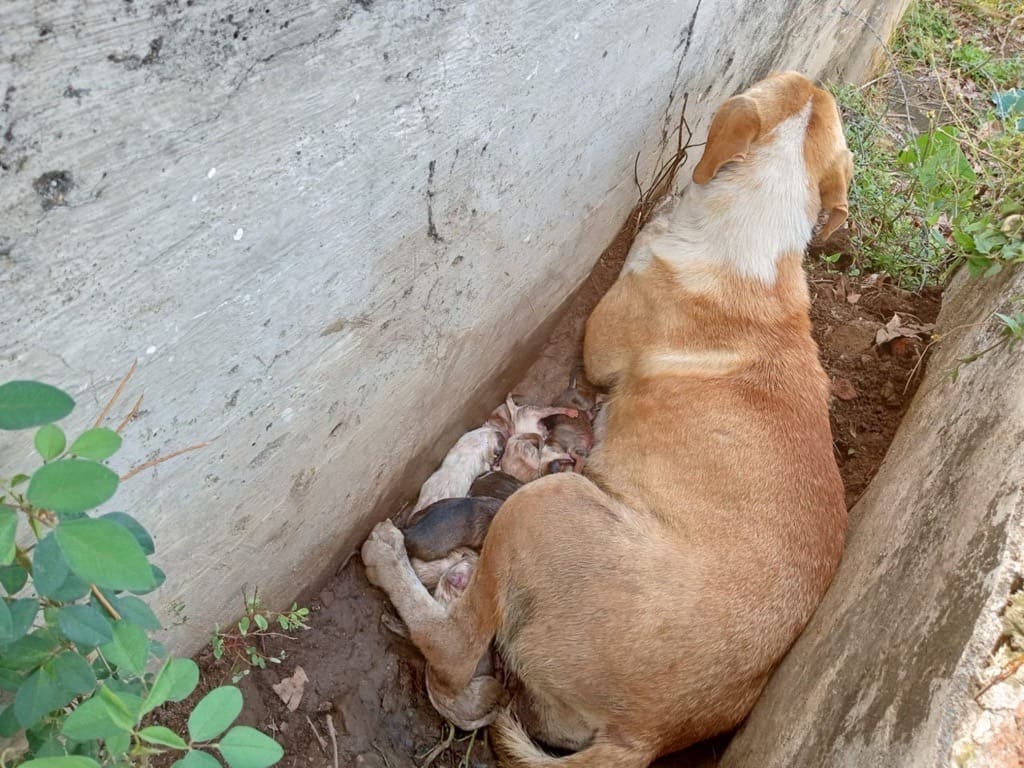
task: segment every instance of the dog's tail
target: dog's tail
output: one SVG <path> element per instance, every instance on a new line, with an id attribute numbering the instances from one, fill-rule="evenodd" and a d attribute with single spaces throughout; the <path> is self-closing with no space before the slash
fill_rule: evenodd
<path id="1" fill-rule="evenodd" d="M 556 757 L 543 752 L 532 740 L 517 720 L 504 710 L 498 717 L 492 728 L 493 745 L 498 756 L 498 764 L 503 768 L 646 768 L 654 756 L 629 747 L 602 741 L 599 734 L 593 744 L 578 752 L 562 757 Z"/>

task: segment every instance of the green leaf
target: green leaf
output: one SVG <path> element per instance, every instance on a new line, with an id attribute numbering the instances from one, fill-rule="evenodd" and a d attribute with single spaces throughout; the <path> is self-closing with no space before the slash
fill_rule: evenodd
<path id="1" fill-rule="evenodd" d="M 54 532 L 69 567 L 79 577 L 100 587 L 116 590 L 149 589 L 155 581 L 152 569 L 144 552 L 130 532 L 118 523 L 104 519 L 82 518 L 62 522 Z M 62 462 L 45 467 L 59 466 Z"/>
<path id="2" fill-rule="evenodd" d="M 39 594 L 57 601 L 68 601 L 76 599 L 89 592 L 89 584 L 71 573 L 57 540 L 55 532 L 51 532 L 37 544 L 33 557 L 33 585 Z"/>
<path id="3" fill-rule="evenodd" d="M 196 706 L 188 718 L 188 729 L 191 739 L 198 742 L 206 741 L 219 735 L 236 719 L 241 712 L 243 704 L 243 698 L 239 689 L 233 686 L 222 686 L 211 690 Z"/>
<path id="4" fill-rule="evenodd" d="M 122 621 L 117 621 L 113 627 L 113 640 L 109 643 L 102 645 L 99 649 L 108 662 L 135 675 L 143 675 L 148 657 L 149 642 L 144 630 L 132 624 Z"/>
<path id="5" fill-rule="evenodd" d="M 197 750 L 192 750 L 183 758 L 173 763 L 172 768 L 222 768 L 221 763 L 211 755 L 205 752 Z"/>
<path id="6" fill-rule="evenodd" d="M 33 381 L 11 381 L 0 386 L 0 430 L 16 430 L 45 425 L 66 417 L 74 407 L 74 400 L 62 391 L 52 386 Z"/>
<path id="7" fill-rule="evenodd" d="M 11 643 L 16 639 L 14 635 L 13 617 L 5 600 L 0 600 L 0 645 Z"/>
<path id="8" fill-rule="evenodd" d="M 53 424 L 48 424 L 39 428 L 34 438 L 34 444 L 37 451 L 44 461 L 51 461 L 60 455 L 63 451 L 66 445 L 66 438 L 63 431 L 57 426 Z"/>
<path id="9" fill-rule="evenodd" d="M 17 474 L 10 480 L 10 486 L 12 489 L 17 487 L 29 481 L 30 477 L 24 474 Z"/>
<path id="10" fill-rule="evenodd" d="M 82 512 L 98 506 L 113 496 L 118 486 L 118 475 L 104 465 L 85 459 L 65 459 L 42 466 L 34 473 L 30 481 L 26 496 L 34 506 L 59 512 Z"/>
<path id="11" fill-rule="evenodd" d="M 144 629 L 154 631 L 160 630 L 162 626 L 159 620 L 147 604 L 140 599 L 129 595 L 117 598 L 115 606 L 123 619 Z"/>
<path id="12" fill-rule="evenodd" d="M 102 461 L 113 455 L 121 447 L 122 441 L 121 436 L 115 431 L 105 427 L 98 427 L 86 431 L 73 442 L 70 448 L 71 454 L 96 461 Z"/>
<path id="13" fill-rule="evenodd" d="M 89 605 L 71 605 L 60 608 L 58 612 L 58 619 L 60 631 L 72 642 L 89 647 L 95 647 L 113 641 L 113 633 L 111 624 L 95 606 Z"/>
<path id="14" fill-rule="evenodd" d="M 15 695 L 14 706 L 16 716 L 22 727 L 29 728 L 48 713 L 67 705 L 76 695 L 62 686 L 55 677 L 52 664 L 45 664 L 30 675 L 23 683 Z"/>
<path id="15" fill-rule="evenodd" d="M 0 668 L 0 690 L 11 692 L 16 692 L 23 680 L 23 676 L 12 670 Z M 13 718 L 13 709 L 11 715 Z"/>
<path id="16" fill-rule="evenodd" d="M 13 705 L 8 705 L 0 715 L 0 738 L 8 739 L 14 736 L 21 728 L 15 715 Z"/>
<path id="17" fill-rule="evenodd" d="M 253 728 L 246 726 L 235 726 L 219 740 L 218 748 L 231 768 L 267 768 L 280 760 L 283 755 L 283 749 L 278 743 L 268 736 Z"/>
<path id="18" fill-rule="evenodd" d="M 50 629 L 40 629 L 16 641 L 5 647 L 0 655 L 0 667 L 21 671 L 30 670 L 46 661 L 59 648 L 60 638 Z"/>
<path id="19" fill-rule="evenodd" d="M 27 581 L 28 574 L 26 570 L 19 565 L 0 566 L 0 584 L 9 595 L 14 595 L 23 588 Z"/>
<path id="20" fill-rule="evenodd" d="M 127 693 L 114 691 L 111 685 L 111 680 L 98 689 L 98 697 L 105 705 L 112 720 L 125 730 L 133 730 L 141 715 L 142 701 L 140 697 Z"/>
<path id="21" fill-rule="evenodd" d="M 188 749 L 188 744 L 178 735 L 168 728 L 156 725 L 143 728 L 138 734 L 141 739 L 149 743 L 166 746 L 183 750 Z"/>
<path id="22" fill-rule="evenodd" d="M 61 756 L 49 757 L 31 760 L 21 764 L 20 768 L 100 768 L 99 762 L 89 757 L 77 756 Z"/>
<path id="23" fill-rule="evenodd" d="M 102 515 L 100 519 L 105 519 L 114 521 L 121 525 L 131 532 L 140 546 L 147 555 L 152 555 L 155 551 L 154 543 L 150 535 L 142 525 L 130 515 L 124 512 L 117 511 Z"/>
<path id="24" fill-rule="evenodd" d="M 18 520 L 16 511 L 8 506 L 0 505 L 0 565 L 8 565 L 13 561 L 16 551 L 15 539 Z"/>
<path id="25" fill-rule="evenodd" d="M 147 594 L 157 589 L 162 586 L 166 579 L 166 574 L 158 567 L 152 564 L 151 571 L 153 582 L 152 586 L 144 589 L 135 589 L 131 590 L 134 594 L 141 595 Z"/>
<path id="26" fill-rule="evenodd" d="M 39 611 L 39 600 L 32 598 L 24 598 L 13 601 L 8 605 L 12 619 L 12 640 L 17 640 L 23 638 L 30 629 Z"/>
<path id="27" fill-rule="evenodd" d="M 131 746 L 131 736 L 129 732 L 121 732 L 105 740 L 105 747 L 108 755 L 115 757 L 126 754 Z"/>
<path id="28" fill-rule="evenodd" d="M 266 617 L 261 614 L 257 614 L 254 616 L 254 620 L 258 628 L 262 631 L 266 631 L 269 625 Z"/>
<path id="29" fill-rule="evenodd" d="M 63 725 L 62 732 L 67 738 L 77 741 L 86 741 L 100 739 L 108 739 L 121 733 L 129 733 L 111 717 L 108 706 L 100 698 L 94 697 L 83 702 L 68 716 Z"/>
<path id="30" fill-rule="evenodd" d="M 74 651 L 64 651 L 51 662 L 55 678 L 61 687 L 76 695 L 84 695 L 92 692 L 96 684 L 96 677 L 91 667 L 85 657 Z"/>
<path id="31" fill-rule="evenodd" d="M 198 666 L 190 659 L 176 659 L 172 658 L 165 663 L 157 675 L 149 692 L 144 701 L 142 712 L 145 714 L 168 701 L 180 701 L 188 697 L 198 684 L 199 676 Z"/>

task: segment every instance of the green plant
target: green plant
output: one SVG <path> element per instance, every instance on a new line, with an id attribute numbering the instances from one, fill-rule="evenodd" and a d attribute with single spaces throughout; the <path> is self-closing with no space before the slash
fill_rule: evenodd
<path id="1" fill-rule="evenodd" d="M 114 496 L 121 479 L 106 463 L 121 448 L 120 432 L 100 425 L 113 400 L 93 426 L 69 441 L 58 423 L 73 411 L 74 399 L 55 387 L 32 381 L 12 381 L 0 386 L 0 430 L 36 429 L 33 443 L 43 463 L 33 471 L 0 482 L 0 585 L 5 593 L 0 601 L 0 736 L 10 738 L 23 730 L 28 749 L 13 759 L 8 749 L 2 762 L 32 768 L 91 768 L 145 764 L 153 754 L 181 752 L 176 768 L 217 768 L 216 751 L 231 768 L 266 768 L 281 759 L 282 749 L 274 740 L 250 727 L 231 726 L 243 707 L 241 691 L 231 686 L 214 689 L 198 702 L 188 718 L 187 734 L 181 735 L 154 721 L 154 711 L 167 701 L 184 701 L 195 690 L 200 674 L 193 660 L 174 658 L 150 635 L 161 627 L 159 620 L 140 597 L 161 586 L 165 575 L 148 560 L 156 551 L 151 536 L 137 520 L 122 510 L 100 514 L 94 511 Z"/>
<path id="2" fill-rule="evenodd" d="M 994 342 L 975 353 L 959 358 L 950 374 L 954 381 L 958 378 L 961 368 L 1002 347 L 1012 349 L 1019 343 L 1024 340 L 1024 311 L 1016 309 L 1024 300 L 1024 296 L 1017 296 L 1011 302 L 1013 308 L 1004 312 L 994 312 L 991 318 L 997 325 L 998 333 Z"/>
<path id="3" fill-rule="evenodd" d="M 226 658 L 231 661 L 233 679 L 236 683 L 254 667 L 265 669 L 268 662 L 278 664 L 286 657 L 284 650 L 275 656 L 265 652 L 264 640 L 269 637 L 283 637 L 294 640 L 288 635 L 272 631 L 271 626 L 279 627 L 284 633 L 309 628 L 305 622 L 310 610 L 294 603 L 288 611 L 283 613 L 273 612 L 263 608 L 257 589 L 249 596 L 243 591 L 244 614 L 229 631 L 221 632 L 219 625 L 212 636 L 211 645 L 216 659 Z"/>

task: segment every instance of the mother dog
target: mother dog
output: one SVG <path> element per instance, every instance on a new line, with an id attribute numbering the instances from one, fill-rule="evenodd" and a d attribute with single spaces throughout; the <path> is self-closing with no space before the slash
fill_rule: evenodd
<path id="1" fill-rule="evenodd" d="M 785 73 L 770 77 L 719 107 L 689 189 L 674 210 L 651 221 L 635 242 L 622 274 L 588 320 L 584 349 L 587 377 L 612 391 L 585 476 L 557 473 L 525 486 L 506 501 L 493 521 L 476 571 L 463 597 L 445 609 L 432 599 L 411 570 L 400 533 L 389 521 L 377 525 L 361 552 L 370 580 L 387 592 L 426 658 L 434 702 L 461 720 L 487 717 L 502 701 L 502 687 L 491 677 L 473 675 L 494 638 L 507 667 L 521 683 L 515 716 L 500 713 L 494 738 L 503 766 L 575 768 L 641 768 L 657 757 L 732 728 L 746 716 L 776 665 L 814 612 L 841 557 L 846 516 L 841 482 L 833 456 L 827 406 L 829 388 L 810 335 L 809 296 L 801 259 L 821 210 L 826 211 L 825 238 L 845 220 L 852 164 L 834 99 L 801 74 Z M 531 737 L 574 754 L 554 758 L 535 746 Z"/>

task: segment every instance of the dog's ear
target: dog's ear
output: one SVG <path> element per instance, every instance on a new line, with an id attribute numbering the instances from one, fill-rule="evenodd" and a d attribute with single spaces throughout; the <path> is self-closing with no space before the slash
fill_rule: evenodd
<path id="1" fill-rule="evenodd" d="M 715 177 L 724 164 L 744 160 L 752 143 L 760 132 L 760 118 L 755 101 L 749 97 L 740 95 L 729 99 L 716 111 L 709 132 L 703 155 L 693 172 L 693 181 L 699 184 L 705 184 Z"/>
<path id="2" fill-rule="evenodd" d="M 848 187 L 852 177 L 853 166 L 852 153 L 845 149 L 828 168 L 819 183 L 819 190 L 822 210 L 827 211 L 829 215 L 818 236 L 822 243 L 826 240 L 846 221 L 848 214 Z"/>

